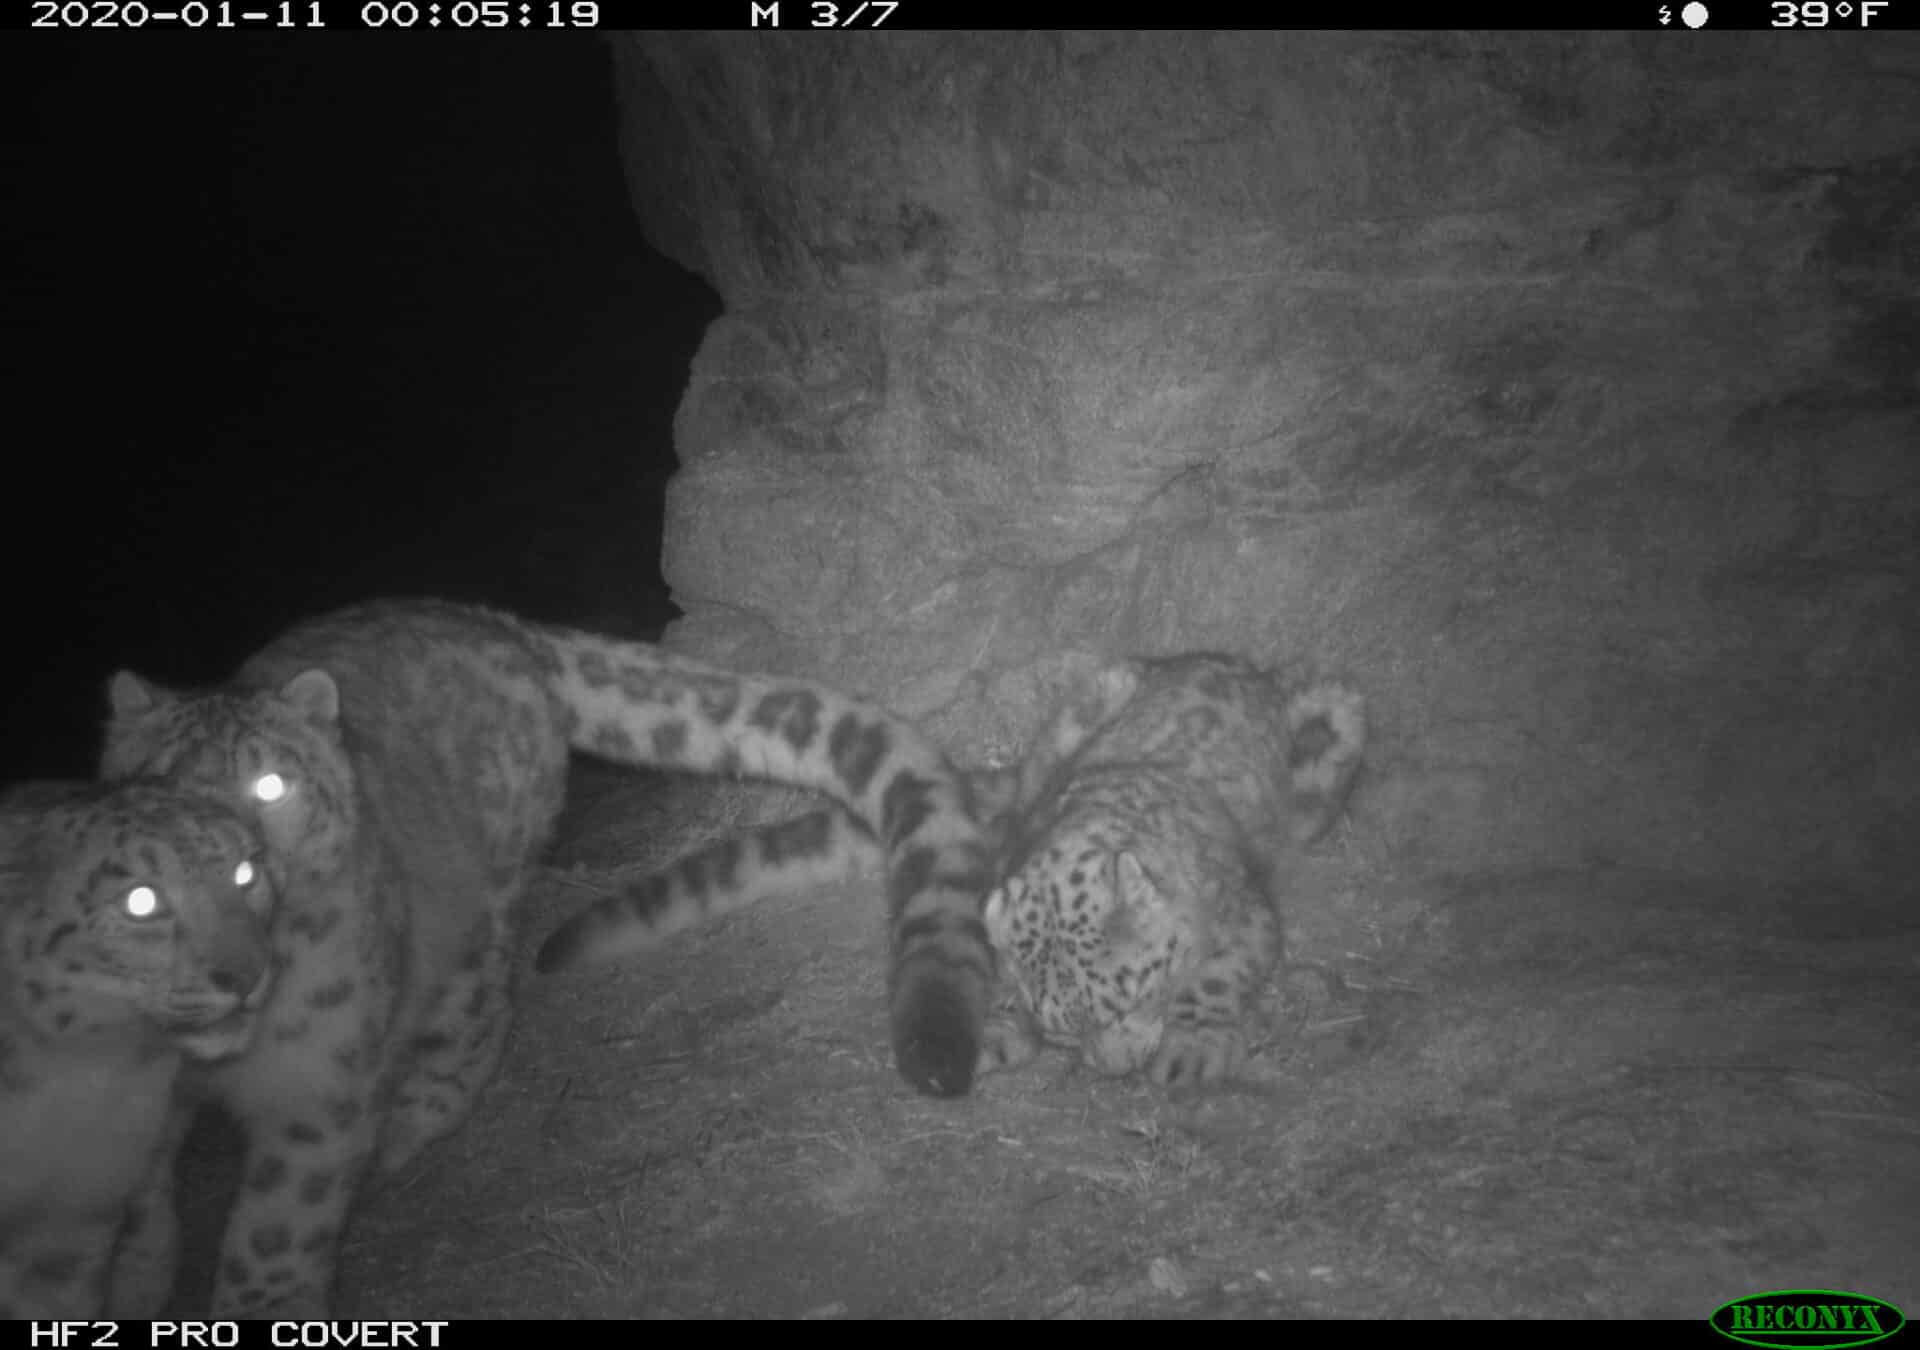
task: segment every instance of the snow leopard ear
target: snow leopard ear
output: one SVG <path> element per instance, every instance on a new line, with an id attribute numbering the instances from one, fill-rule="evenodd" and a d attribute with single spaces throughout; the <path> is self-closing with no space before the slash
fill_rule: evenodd
<path id="1" fill-rule="evenodd" d="M 1116 868 L 1120 898 L 1130 907 L 1158 904 L 1160 896 L 1160 886 L 1131 851 L 1122 851 L 1116 855 Z"/>
<path id="2" fill-rule="evenodd" d="M 1017 877 L 997 886 L 986 896 L 982 913 L 989 925 L 1003 918 L 1009 903 L 1007 892 L 1009 887 L 1017 883 Z"/>
<path id="3" fill-rule="evenodd" d="M 108 685 L 109 707 L 111 715 L 116 719 L 139 717 L 172 700 L 172 696 L 166 690 L 131 671 L 123 669 L 113 674 Z"/>
<path id="4" fill-rule="evenodd" d="M 1103 935 L 1108 942 L 1120 944 L 1136 942 L 1153 931 L 1154 915 L 1164 909 L 1165 902 L 1158 884 L 1133 852 L 1124 850 L 1111 855 L 1111 876 L 1115 902 L 1105 917 Z"/>
<path id="5" fill-rule="evenodd" d="M 329 672 L 319 668 L 311 668 L 296 675 L 281 687 L 280 697 L 293 706 L 294 710 L 315 723 L 330 724 L 338 721 L 340 700 L 337 684 Z"/>
<path id="6" fill-rule="evenodd" d="M 1011 911 L 1018 901 L 1019 895 L 1025 891 L 1024 881 L 1016 875 L 995 886 L 985 899 L 981 915 L 988 931 L 989 943 L 996 946 L 1004 945 L 1009 936 L 1006 930 Z"/>

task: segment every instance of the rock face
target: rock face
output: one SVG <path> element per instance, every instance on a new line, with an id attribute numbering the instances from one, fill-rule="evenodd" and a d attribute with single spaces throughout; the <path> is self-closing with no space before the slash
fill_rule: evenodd
<path id="1" fill-rule="evenodd" d="M 710 657 L 805 671 L 884 697 L 972 756 L 1013 745 L 1060 653 L 1221 649 L 1351 676 L 1373 698 L 1376 753 L 1355 803 L 1351 844 L 1424 867 L 1615 864 L 1905 889 L 1919 859 L 1920 629 L 1920 45 L 1904 34 L 1846 43 L 1766 35 L 1103 34 L 619 35 L 613 40 L 628 179 L 648 237 L 722 295 L 675 425 L 682 469 L 670 489 L 664 565 L 684 618 L 672 641 Z"/>

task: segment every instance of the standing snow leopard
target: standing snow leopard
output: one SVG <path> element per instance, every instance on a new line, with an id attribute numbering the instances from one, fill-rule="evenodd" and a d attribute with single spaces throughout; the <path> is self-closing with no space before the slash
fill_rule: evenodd
<path id="1" fill-rule="evenodd" d="M 196 1087 L 228 1108 L 248 1134 L 243 1186 L 225 1229 L 213 1315 L 316 1315 L 326 1306 L 350 1199 L 371 1162 L 390 1172 L 460 1123 L 497 1065 L 508 1029 L 512 906 L 524 888 L 562 803 L 569 749 L 631 764 L 768 778 L 826 791 L 884 841 L 897 968 L 920 976 L 894 1004 L 895 1057 L 904 1076 L 927 1091 L 949 1091 L 971 1073 L 980 1027 L 952 1024 L 945 970 L 921 965 L 922 950 L 960 922 L 977 925 L 980 899 L 991 882 L 988 852 L 959 778 L 932 744 L 902 720 L 807 681 L 730 674 L 645 645 L 529 623 L 497 611 L 431 600 L 376 601 L 299 624 L 247 661 L 232 681 L 209 692 L 172 693 L 124 671 L 112 680 L 104 775 L 159 774 L 222 791 L 259 818 L 283 900 L 274 933 L 283 968 L 252 1051 L 196 1077 Z"/>
<path id="2" fill-rule="evenodd" d="M 268 930 L 274 904 L 263 839 L 251 821 L 218 797 L 137 780 L 118 784 L 35 783 L 0 794 L 0 1318 L 91 1319 L 146 1300 L 152 1242 L 170 1232 L 171 1208 L 157 1214 L 144 1198 L 170 1174 L 169 1131 L 175 1081 L 183 1061 L 228 1058 L 248 1046 L 273 975 Z"/>
<path id="3" fill-rule="evenodd" d="M 1321 833 L 1338 813 L 1365 747 L 1364 704 L 1357 694 L 1328 683 L 1289 695 L 1279 678 L 1234 657 L 1193 655 L 1109 665 L 1055 714 L 1024 760 L 1008 769 L 966 775 L 1004 878 L 987 899 L 981 930 L 951 934 L 944 948 L 953 967 L 981 983 L 975 997 L 987 1004 L 998 964 L 1013 1013 L 990 1022 L 975 1071 L 983 1073 L 1027 1060 L 1047 1038 L 1077 1044 L 1094 1067 L 1118 1074 L 1146 1066 L 1162 1084 L 1224 1077 L 1236 1069 L 1253 1000 L 1283 953 L 1276 895 L 1289 853 Z M 868 832 L 841 812 L 819 811 L 724 839 L 626 887 L 569 919 L 542 944 L 537 967 L 544 972 L 606 962 L 651 948 L 673 934 L 772 895 L 835 879 L 876 849 Z"/>

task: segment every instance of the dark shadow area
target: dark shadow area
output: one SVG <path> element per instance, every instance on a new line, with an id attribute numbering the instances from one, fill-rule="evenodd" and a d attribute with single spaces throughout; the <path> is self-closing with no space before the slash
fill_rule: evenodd
<path id="1" fill-rule="evenodd" d="M 89 774 L 107 674 L 126 665 L 175 681 L 215 679 L 295 617 L 368 595 L 431 592 L 649 635 L 674 615 L 659 577 L 660 494 L 674 466 L 670 424 L 693 350 L 719 302 L 703 284 L 647 249 L 634 225 L 620 174 L 607 57 L 595 42 L 276 42 L 229 35 L 217 45 L 18 43 L 5 59 L 7 85 L 25 93 L 8 293 L 16 334 L 14 481 L 4 567 L 15 580 L 15 646 L 3 696 L 9 779 Z"/>

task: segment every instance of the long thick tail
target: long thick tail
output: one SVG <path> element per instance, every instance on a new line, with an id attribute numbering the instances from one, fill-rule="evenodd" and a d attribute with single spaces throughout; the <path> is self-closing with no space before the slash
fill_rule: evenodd
<path id="1" fill-rule="evenodd" d="M 575 718 L 570 739 L 576 749 L 620 762 L 727 775 L 744 774 L 814 788 L 834 797 L 878 835 L 886 856 L 892 944 L 890 1011 L 896 1066 L 909 1083 L 930 1095 L 953 1096 L 969 1091 L 992 987 L 993 959 L 979 911 L 992 880 L 992 851 L 960 776 L 933 743 L 903 719 L 814 682 L 725 672 L 652 647 L 569 630 L 543 629 L 554 658 L 553 689 Z"/>
<path id="2" fill-rule="evenodd" d="M 573 749 L 615 762 L 725 776 L 746 776 L 814 788 L 836 799 L 888 841 L 913 833 L 918 819 L 888 817 L 918 805 L 929 811 L 963 808 L 957 775 L 939 748 L 903 718 L 814 681 L 727 671 L 652 646 L 572 630 L 541 628 L 557 667 L 550 674 L 551 686 L 573 718 L 568 735 Z"/>
<path id="3" fill-rule="evenodd" d="M 924 1092 L 941 1096 L 964 1096 L 970 1089 L 995 988 L 995 957 L 983 916 L 983 898 L 1004 864 L 1004 853 L 1019 826 L 1019 817 L 1078 753 L 1137 694 L 1143 675 L 1137 663 L 1125 661 L 1071 663 L 1069 686 L 1033 745 L 1012 770 L 974 774 L 968 786 L 977 806 L 971 817 L 988 845 L 970 871 L 950 872 L 937 853 L 929 849 L 889 874 L 889 889 L 893 926 L 890 1009 L 896 1061 L 903 1074 Z"/>
<path id="4" fill-rule="evenodd" d="M 1365 747 L 1367 731 L 1364 697 L 1339 683 L 1317 684 L 1295 695 L 1286 706 L 1286 718 L 1290 744 L 1289 768 L 1292 793 L 1292 819 L 1296 841 L 1305 844 L 1321 835 L 1338 815 L 1358 769 Z"/>
<path id="5" fill-rule="evenodd" d="M 543 973 L 613 962 L 652 949 L 671 936 L 749 907 L 765 898 L 839 881 L 860 863 L 881 861 L 879 842 L 865 826 L 841 809 L 826 808 L 724 838 L 674 861 L 669 867 L 629 883 L 567 920 L 544 941 L 536 958 L 536 969 Z"/>

